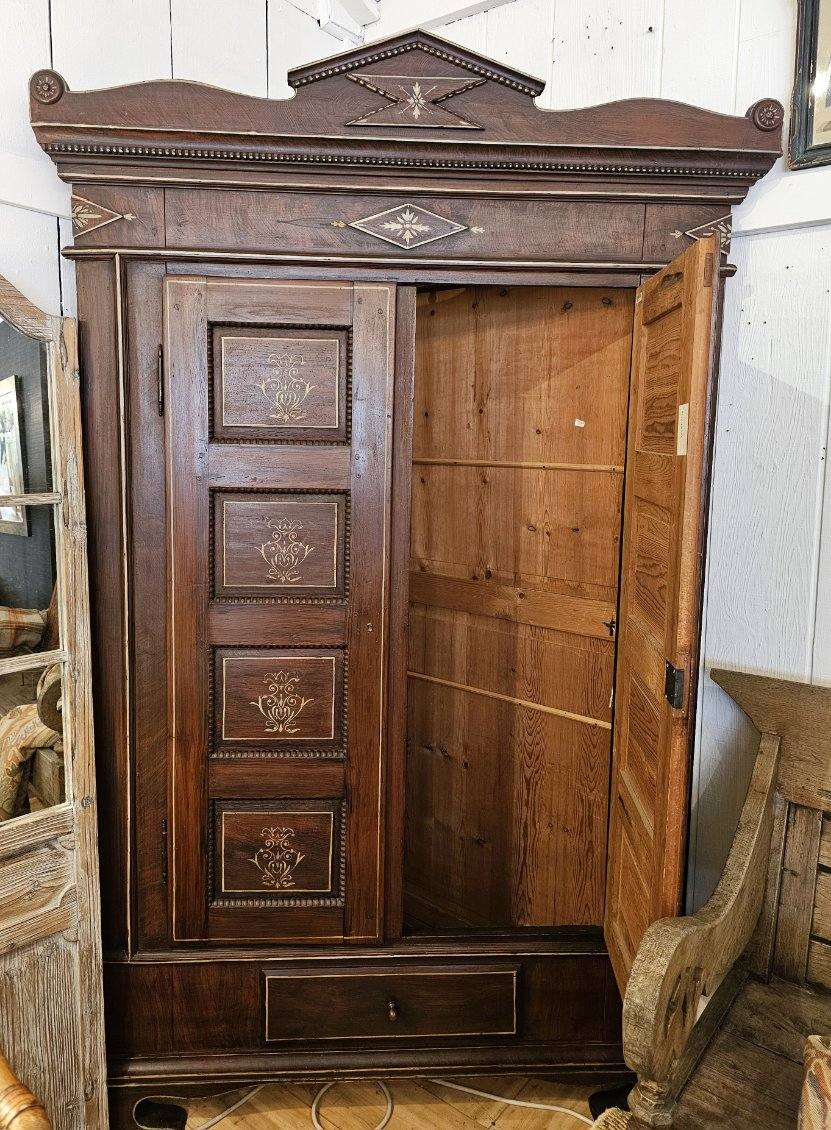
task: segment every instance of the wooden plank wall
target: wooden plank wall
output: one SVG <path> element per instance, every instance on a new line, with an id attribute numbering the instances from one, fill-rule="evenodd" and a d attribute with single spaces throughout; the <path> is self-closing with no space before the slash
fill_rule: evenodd
<path id="1" fill-rule="evenodd" d="M 603 916 L 614 647 L 610 626 L 615 613 L 634 294 L 628 291 L 575 288 L 476 288 L 423 293 L 418 304 L 414 411 L 410 668 L 405 870 L 405 918 L 423 925 L 498 927 L 601 923 Z"/>
<path id="2" fill-rule="evenodd" d="M 831 682 L 831 477 L 825 482 L 825 452 L 831 385 L 829 350 L 830 303 L 831 173 L 831 168 L 787 174 L 775 169 L 738 212 L 732 256 L 741 273 L 729 284 L 716 444 L 716 490 L 712 515 L 704 658 L 707 665 L 740 666 L 800 679 Z M 0 269 L 35 302 L 52 312 L 74 313 L 73 273 L 59 264 L 58 241 L 70 242 L 68 195 L 29 130 L 26 80 L 39 67 L 54 65 L 77 88 L 176 75 L 274 97 L 287 95 L 286 68 L 340 50 L 345 46 L 287 0 L 3 0 L 0 14 Z M 458 0 L 423 2 L 436 32 L 548 80 L 540 105 L 562 107 L 646 94 L 688 100 L 722 112 L 741 113 L 760 95 L 774 95 L 788 105 L 791 86 L 795 4 L 790 0 L 556 0 L 513 0 L 459 21 L 452 13 L 486 6 Z M 701 701 L 694 795 L 691 898 L 699 904 L 709 895 L 729 845 L 754 750 L 747 728 L 720 692 L 705 681 Z M 412 0 L 381 0 L 381 20 L 367 29 L 370 40 L 418 20 Z"/>

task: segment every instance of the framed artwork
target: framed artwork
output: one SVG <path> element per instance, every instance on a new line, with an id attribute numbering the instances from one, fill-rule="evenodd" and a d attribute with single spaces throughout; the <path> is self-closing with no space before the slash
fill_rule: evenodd
<path id="1" fill-rule="evenodd" d="M 799 13 L 790 146 L 790 168 L 800 168 L 831 164 L 831 0 L 799 0 Z"/>
<path id="2" fill-rule="evenodd" d="M 12 495 L 21 494 L 25 492 L 24 469 L 24 456 L 19 378 L 15 375 L 0 379 L 0 495 Z M 28 536 L 29 532 L 28 516 L 25 506 L 0 506 L 0 533 Z"/>

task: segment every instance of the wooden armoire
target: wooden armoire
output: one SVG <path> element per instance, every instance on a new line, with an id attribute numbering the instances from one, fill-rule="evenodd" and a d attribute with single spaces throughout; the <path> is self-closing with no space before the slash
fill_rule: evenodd
<path id="1" fill-rule="evenodd" d="M 610 1076 L 621 1070 L 620 992 L 646 925 L 681 908 L 718 328 L 731 210 L 780 155 L 782 106 L 764 99 L 739 118 L 648 98 L 563 112 L 538 109 L 539 81 L 417 30 L 291 72 L 294 98 L 272 102 L 193 83 L 162 81 L 76 94 L 51 70 L 32 76 L 30 113 L 38 140 L 72 186 L 86 443 L 110 1093 L 119 1110 L 143 1094 L 270 1078 L 544 1070 Z"/>

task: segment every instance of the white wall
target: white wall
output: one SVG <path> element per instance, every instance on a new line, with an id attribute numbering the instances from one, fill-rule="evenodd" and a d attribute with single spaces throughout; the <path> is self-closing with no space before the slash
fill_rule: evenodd
<path id="1" fill-rule="evenodd" d="M 733 666 L 831 684 L 831 475 L 825 476 L 831 373 L 831 168 L 790 173 L 777 166 L 737 212 L 732 257 L 739 269 L 727 292 L 716 442 L 704 642 L 704 664 Z M 311 18 L 316 0 L 1 0 L 0 22 L 0 269 L 38 304 L 51 311 L 75 309 L 71 265 L 59 266 L 58 240 L 69 241 L 68 195 L 28 129 L 26 81 L 34 69 L 53 65 L 75 89 L 169 76 L 198 79 L 252 94 L 286 97 L 286 69 L 348 47 Z M 380 19 L 365 30 L 375 40 L 419 22 L 447 38 L 546 79 L 541 106 L 563 108 L 644 94 L 679 99 L 728 113 L 742 113 L 763 94 L 790 102 L 797 0 L 557 0 L 380 0 Z M 753 751 L 747 724 L 714 683 L 703 681 L 693 796 L 691 901 L 708 897 L 729 846 Z M 344 9 L 372 9 L 372 0 L 344 0 Z"/>

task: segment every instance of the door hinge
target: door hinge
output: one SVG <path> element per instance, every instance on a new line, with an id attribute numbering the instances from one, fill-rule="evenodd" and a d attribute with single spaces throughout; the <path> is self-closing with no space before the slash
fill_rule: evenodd
<path id="1" fill-rule="evenodd" d="M 163 346 L 160 344 L 158 348 L 157 371 L 157 405 L 159 417 L 164 415 L 164 357 Z"/>
<path id="2" fill-rule="evenodd" d="M 665 686 L 664 691 L 666 700 L 675 709 L 681 709 L 684 701 L 684 695 L 685 673 L 683 668 L 677 668 L 667 660 L 665 666 Z"/>
<path id="3" fill-rule="evenodd" d="M 161 822 L 161 861 L 162 883 L 166 887 L 168 883 L 168 823 L 165 817 Z"/>

